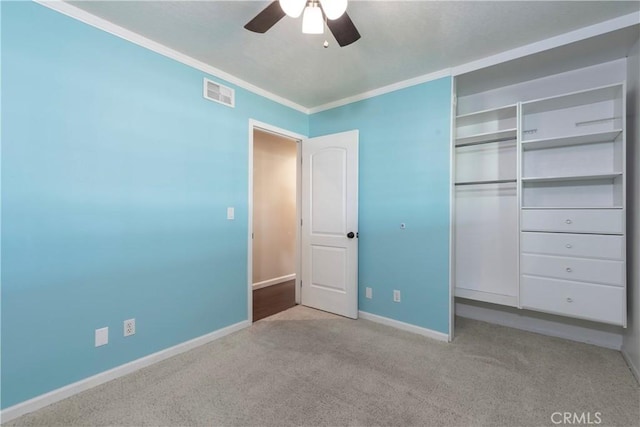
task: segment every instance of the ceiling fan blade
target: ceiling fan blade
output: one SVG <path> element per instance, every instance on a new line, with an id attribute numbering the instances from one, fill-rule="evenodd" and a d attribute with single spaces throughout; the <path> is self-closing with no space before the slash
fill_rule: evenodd
<path id="1" fill-rule="evenodd" d="M 358 40 L 361 36 L 354 24 L 346 12 L 341 17 L 335 20 L 327 20 L 327 25 L 334 36 L 339 45 L 342 47 L 346 46 Z"/>
<path id="2" fill-rule="evenodd" d="M 276 0 L 269 5 L 244 26 L 245 29 L 258 33 L 264 33 L 285 16 L 285 12 L 282 9 L 278 1 Z"/>

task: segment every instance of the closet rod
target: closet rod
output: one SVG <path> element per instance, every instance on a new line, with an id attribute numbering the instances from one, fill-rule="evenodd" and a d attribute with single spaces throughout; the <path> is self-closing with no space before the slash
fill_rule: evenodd
<path id="1" fill-rule="evenodd" d="M 515 183 L 518 181 L 515 179 L 505 179 L 501 180 L 493 180 L 481 181 L 461 182 L 455 183 L 456 186 L 471 185 L 495 184 L 510 183 Z"/>
<path id="2" fill-rule="evenodd" d="M 485 144 L 501 142 L 508 141 L 516 141 L 516 137 L 506 137 L 502 138 L 492 139 L 491 140 L 466 143 L 456 144 L 455 147 L 457 148 L 462 147 L 466 147 Z"/>

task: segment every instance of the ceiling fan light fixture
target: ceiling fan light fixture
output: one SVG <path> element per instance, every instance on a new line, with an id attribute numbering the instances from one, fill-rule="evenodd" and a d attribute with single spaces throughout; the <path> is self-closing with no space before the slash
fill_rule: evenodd
<path id="1" fill-rule="evenodd" d="M 301 15 L 304 8 L 308 0 L 279 0 L 280 6 L 285 13 L 287 15 L 293 18 L 297 18 Z"/>
<path id="2" fill-rule="evenodd" d="M 310 4 L 312 5 L 307 6 L 304 10 L 302 26 L 302 32 L 306 34 L 324 34 L 324 23 L 323 19 L 322 10 L 314 3 Z"/>
<path id="3" fill-rule="evenodd" d="M 348 2 L 348 0 L 320 0 L 321 5 L 324 12 L 328 19 L 333 20 L 340 18 L 346 11 Z"/>

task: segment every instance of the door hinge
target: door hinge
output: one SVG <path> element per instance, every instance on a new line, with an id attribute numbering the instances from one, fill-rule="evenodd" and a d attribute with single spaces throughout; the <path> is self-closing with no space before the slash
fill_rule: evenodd
<path id="1" fill-rule="evenodd" d="M 254 239 L 254 233 L 252 233 L 251 236 L 252 239 Z"/>
<path id="2" fill-rule="evenodd" d="M 301 219 L 300 222 L 300 226 L 303 226 L 303 219 Z"/>

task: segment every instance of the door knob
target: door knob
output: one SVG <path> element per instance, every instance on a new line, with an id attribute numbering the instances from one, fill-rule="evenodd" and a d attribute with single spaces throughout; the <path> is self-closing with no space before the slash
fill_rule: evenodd
<path id="1" fill-rule="evenodd" d="M 349 232 L 347 235 L 348 238 L 351 239 L 355 237 L 355 234 L 353 232 Z"/>

